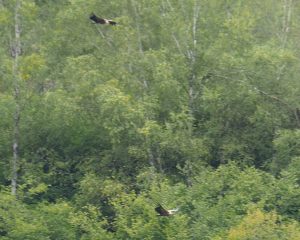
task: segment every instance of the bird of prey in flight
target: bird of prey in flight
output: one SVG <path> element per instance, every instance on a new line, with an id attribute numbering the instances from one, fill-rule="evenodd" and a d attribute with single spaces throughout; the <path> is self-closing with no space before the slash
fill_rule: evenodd
<path id="1" fill-rule="evenodd" d="M 168 210 L 164 208 L 161 204 L 157 204 L 156 208 L 155 206 L 155 211 L 157 212 L 159 216 L 169 216 L 173 215 L 179 210 L 178 208 L 174 209 L 172 209 Z"/>
<path id="2" fill-rule="evenodd" d="M 112 25 L 116 25 L 117 23 L 115 21 L 103 18 L 97 17 L 93 12 L 90 16 L 90 18 L 93 22 L 94 20 L 94 23 L 99 24 Z"/>

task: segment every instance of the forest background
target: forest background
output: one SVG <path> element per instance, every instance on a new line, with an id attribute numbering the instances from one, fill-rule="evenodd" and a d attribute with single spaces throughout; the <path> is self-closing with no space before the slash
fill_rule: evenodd
<path id="1" fill-rule="evenodd" d="M 56 239 L 215 239 L 281 239 L 293 240 L 300 239 L 300 80 L 300 0 L 113 0 L 107 1 L 89 0 L 0 0 L 0 239 Z M 158 217 L 153 209 L 158 202 L 167 208 L 179 207 L 179 212 L 171 217 Z M 90 22 L 89 15 L 93 12 L 99 16 L 115 19 L 117 26 L 97 25 Z"/>

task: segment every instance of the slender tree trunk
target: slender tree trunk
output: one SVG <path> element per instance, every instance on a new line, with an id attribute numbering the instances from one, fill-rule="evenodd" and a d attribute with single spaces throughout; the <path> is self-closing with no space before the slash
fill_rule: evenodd
<path id="1" fill-rule="evenodd" d="M 189 80 L 189 88 L 188 92 L 189 96 L 189 113 L 192 118 L 194 117 L 194 101 L 197 96 L 198 96 L 198 92 L 195 89 L 195 82 L 197 79 L 196 66 L 197 44 L 197 23 L 200 11 L 200 6 L 199 1 L 195 0 L 194 5 L 193 12 L 193 16 L 192 23 L 193 21 L 192 30 L 192 45 L 188 51 L 188 56 L 190 60 L 191 68 L 191 76 Z M 188 186 L 192 186 L 192 174 L 193 168 L 192 163 L 190 160 L 186 161 L 186 168 L 187 172 L 186 174 L 187 180 L 187 184 Z M 190 134 L 191 138 L 193 133 L 192 127 L 190 125 L 189 129 Z"/>
<path id="2" fill-rule="evenodd" d="M 199 93 L 195 88 L 195 83 L 197 80 L 197 72 L 196 68 L 197 52 L 197 28 L 200 11 L 200 1 L 194 0 L 192 19 L 190 17 L 189 11 L 187 11 L 185 7 L 186 1 L 180 1 L 182 13 L 188 23 L 191 19 L 192 24 L 191 29 L 191 39 L 184 41 L 180 41 L 178 37 L 176 36 L 175 32 L 172 32 L 172 37 L 174 41 L 179 53 L 185 56 L 187 56 L 189 63 L 191 67 L 191 71 L 186 90 L 188 95 L 188 104 L 189 114 L 193 119 L 194 115 L 194 102 Z M 186 171 L 187 183 L 190 187 L 192 184 L 192 165 L 191 161 L 186 161 Z M 169 0 L 166 0 L 166 4 L 170 9 L 174 9 L 172 5 Z M 191 137 L 193 133 L 192 130 L 192 126 L 190 126 L 189 131 Z"/>
<path id="3" fill-rule="evenodd" d="M 127 4 L 134 17 L 135 21 L 135 26 L 136 30 L 138 47 L 141 58 L 145 57 L 144 56 L 144 51 L 142 41 L 141 29 L 140 22 L 140 18 L 137 7 L 137 1 L 133 0 L 127 0 Z M 152 148 L 152 145 L 147 143 L 148 160 L 149 164 L 152 168 L 153 169 L 158 170 L 156 169 L 161 169 L 161 165 L 159 166 L 155 166 L 157 165 L 155 160 L 156 157 Z M 146 80 L 144 76 L 141 78 L 141 82 L 142 80 L 144 90 L 147 91 L 149 88 L 147 78 Z M 148 120 L 151 118 L 147 117 L 146 116 L 146 120 Z M 146 138 L 146 142 L 148 141 Z"/>
<path id="4" fill-rule="evenodd" d="M 96 26 L 96 28 L 98 32 L 105 41 L 109 47 L 112 47 L 112 44 L 109 40 L 103 33 L 99 27 L 95 24 Z"/>
<path id="5" fill-rule="evenodd" d="M 141 53 L 143 56 L 144 52 L 142 44 L 141 38 L 140 23 L 139 25 L 140 20 L 139 17 L 138 12 L 135 1 L 131 0 L 130 3 L 135 19 L 136 28 L 138 40 L 140 54 Z"/>
<path id="6" fill-rule="evenodd" d="M 283 7 L 283 14 L 282 31 L 281 29 L 282 33 L 281 35 L 282 47 L 284 48 L 286 47 L 288 36 L 290 29 L 290 23 L 291 19 L 292 9 L 293 0 L 284 0 Z"/>
<path id="7" fill-rule="evenodd" d="M 136 1 L 132 0 L 128 1 L 128 3 L 130 7 L 135 19 L 136 30 L 138 42 L 139 53 L 140 52 L 142 58 L 144 55 L 144 51 L 143 47 L 141 34 L 140 19 L 138 12 Z M 144 78 L 142 79 L 143 83 L 144 89 L 148 89 L 148 83 L 146 79 Z"/>
<path id="8" fill-rule="evenodd" d="M 281 38 L 281 47 L 285 49 L 288 41 L 288 36 L 290 32 L 291 19 L 293 7 L 293 0 L 283 0 L 283 11 L 282 26 L 280 38 Z M 286 67 L 286 64 L 284 63 L 278 68 L 277 75 L 277 81 L 280 81 Z M 289 108 L 294 114 L 297 126 L 299 127 L 300 125 L 300 121 L 297 108 L 291 108 L 289 105 Z"/>
<path id="9" fill-rule="evenodd" d="M 19 57 L 21 53 L 20 30 L 20 21 L 19 16 L 20 2 L 21 1 L 17 0 L 15 7 L 15 25 L 14 32 L 15 38 L 13 42 L 13 46 L 11 50 L 12 57 L 14 58 L 13 65 L 14 90 L 15 110 L 14 114 L 13 139 L 13 151 L 12 168 L 11 187 L 11 191 L 12 195 L 17 195 L 17 186 L 18 172 L 19 150 L 19 139 L 20 133 L 19 129 L 20 115 L 20 85 L 19 62 Z"/>
<path id="10" fill-rule="evenodd" d="M 153 153 L 150 145 L 147 150 L 148 150 L 148 157 L 149 165 L 155 169 L 156 169 L 154 161 L 154 158 Z"/>
<path id="11" fill-rule="evenodd" d="M 286 48 L 288 37 L 290 30 L 290 25 L 292 12 L 292 8 L 293 0 L 283 0 L 283 10 L 282 27 L 280 37 L 281 42 L 281 46 L 282 48 Z M 286 64 L 284 63 L 278 68 L 277 72 L 277 81 L 281 80 L 281 78 L 286 67 Z"/>
<path id="12" fill-rule="evenodd" d="M 193 107 L 194 101 L 197 95 L 197 94 L 194 88 L 195 88 L 196 74 L 195 64 L 196 64 L 197 41 L 197 35 L 196 37 L 197 29 L 197 21 L 199 16 L 200 8 L 198 1 L 195 1 L 194 5 L 193 14 L 192 36 L 192 46 L 188 51 L 188 57 L 189 57 L 192 69 L 191 76 L 189 80 L 189 107 L 191 116 L 195 115 L 194 114 Z"/>

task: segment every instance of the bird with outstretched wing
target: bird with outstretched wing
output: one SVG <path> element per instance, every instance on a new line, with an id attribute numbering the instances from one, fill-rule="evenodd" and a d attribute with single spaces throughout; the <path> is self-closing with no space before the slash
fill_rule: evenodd
<path id="1" fill-rule="evenodd" d="M 103 18 L 97 17 L 93 12 L 90 16 L 90 18 L 94 23 L 99 24 L 114 25 L 118 24 L 115 21 Z"/>
<path id="2" fill-rule="evenodd" d="M 156 208 L 155 206 L 155 211 L 157 212 L 159 216 L 169 216 L 173 215 L 179 210 L 178 208 L 174 209 L 172 209 L 168 210 L 164 208 L 161 204 L 157 204 Z"/>

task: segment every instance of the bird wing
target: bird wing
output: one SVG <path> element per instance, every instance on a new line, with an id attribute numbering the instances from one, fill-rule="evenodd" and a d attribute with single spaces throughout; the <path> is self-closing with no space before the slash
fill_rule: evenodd
<path id="1" fill-rule="evenodd" d="M 95 14 L 92 14 L 90 17 L 90 19 L 94 21 L 96 23 L 105 24 L 106 23 L 105 19 L 97 17 Z"/>
<path id="2" fill-rule="evenodd" d="M 90 19 L 94 21 L 95 23 L 104 24 L 116 25 L 117 23 L 115 21 L 111 20 L 98 17 L 93 13 L 90 15 Z"/>
<path id="3" fill-rule="evenodd" d="M 110 23 L 109 24 L 114 25 L 118 24 L 116 22 L 111 20 L 106 20 Z"/>
<path id="4" fill-rule="evenodd" d="M 169 212 L 165 209 L 159 204 L 155 209 L 156 212 L 160 214 L 158 215 L 165 216 L 169 216 Z"/>

